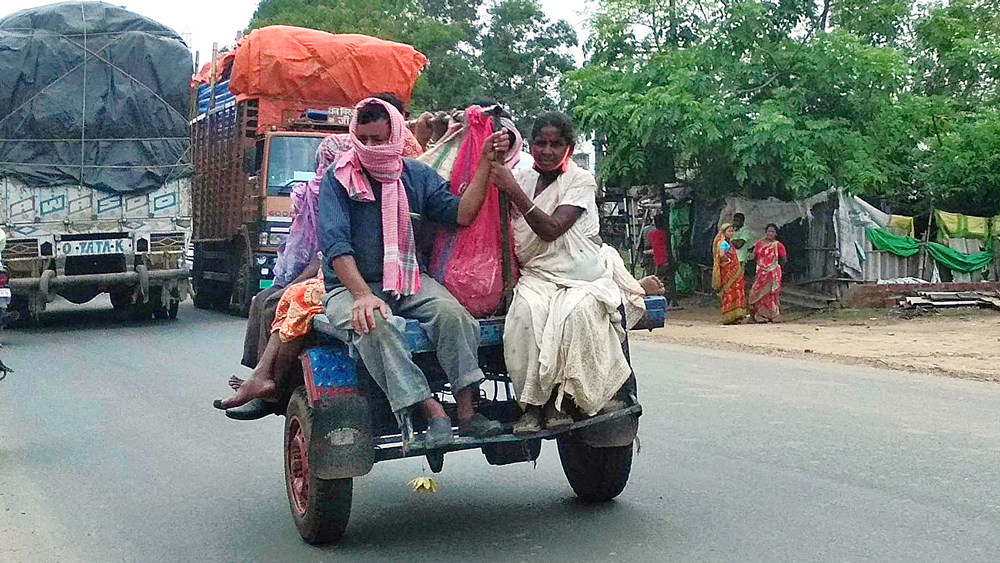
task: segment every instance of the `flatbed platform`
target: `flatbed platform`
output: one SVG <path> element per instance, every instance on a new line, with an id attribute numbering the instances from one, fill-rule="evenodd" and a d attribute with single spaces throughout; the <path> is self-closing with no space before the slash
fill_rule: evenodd
<path id="1" fill-rule="evenodd" d="M 646 316 L 635 329 L 650 329 L 662 327 L 665 321 L 666 313 L 666 299 L 661 296 L 648 296 L 644 298 L 647 312 Z M 504 316 L 479 319 L 480 330 L 479 341 L 481 347 L 501 345 L 503 340 Z M 421 353 L 434 351 L 434 347 L 426 333 L 416 320 L 408 319 L 406 323 L 405 336 L 411 353 Z M 328 319 L 325 315 L 321 314 L 313 318 L 313 329 L 325 335 L 336 338 L 336 334 L 333 330 Z"/>

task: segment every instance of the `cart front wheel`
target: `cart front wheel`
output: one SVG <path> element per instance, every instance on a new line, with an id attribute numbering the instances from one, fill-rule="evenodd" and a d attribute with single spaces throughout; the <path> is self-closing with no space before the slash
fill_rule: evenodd
<path id="1" fill-rule="evenodd" d="M 570 437 L 558 437 L 557 442 L 561 463 L 570 485 L 579 498 L 587 502 L 603 502 L 613 499 L 621 493 L 627 484 L 631 468 L 633 453 L 633 446 L 611 447 L 593 447 Z"/>
<path id="2" fill-rule="evenodd" d="M 308 455 L 312 424 L 312 413 L 307 400 L 304 388 L 300 386 L 291 397 L 286 413 L 284 445 L 286 489 L 293 520 L 302 538 L 310 544 L 324 544 L 337 542 L 344 535 L 350 515 L 353 489 L 353 479 L 321 479 L 309 470 Z"/>

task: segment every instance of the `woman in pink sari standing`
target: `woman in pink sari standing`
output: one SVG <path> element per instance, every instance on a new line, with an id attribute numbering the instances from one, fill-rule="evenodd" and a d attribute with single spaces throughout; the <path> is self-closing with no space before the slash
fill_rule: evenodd
<path id="1" fill-rule="evenodd" d="M 779 298 L 782 281 L 782 267 L 787 259 L 786 249 L 782 243 L 777 240 L 777 226 L 772 223 L 767 225 L 765 238 L 759 241 L 753 249 L 752 256 L 757 265 L 755 279 L 749 295 L 749 306 L 751 317 L 755 322 L 778 322 L 780 317 Z"/>

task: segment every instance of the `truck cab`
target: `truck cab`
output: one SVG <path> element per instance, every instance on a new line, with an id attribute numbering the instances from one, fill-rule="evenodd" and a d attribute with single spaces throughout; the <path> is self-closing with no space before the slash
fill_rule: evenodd
<path id="1" fill-rule="evenodd" d="M 196 167 L 193 192 L 195 214 L 194 227 L 194 263 L 192 272 L 196 307 L 228 310 L 246 315 L 253 295 L 272 285 L 278 250 L 289 235 L 292 218 L 291 192 L 296 185 L 312 180 L 315 175 L 317 149 L 324 138 L 331 133 L 346 132 L 350 117 L 350 109 L 339 108 L 323 111 L 312 111 L 258 134 L 253 119 L 254 101 L 231 103 L 210 111 L 192 122 L 192 145 Z M 234 140 L 218 133 L 243 131 L 242 138 Z"/>

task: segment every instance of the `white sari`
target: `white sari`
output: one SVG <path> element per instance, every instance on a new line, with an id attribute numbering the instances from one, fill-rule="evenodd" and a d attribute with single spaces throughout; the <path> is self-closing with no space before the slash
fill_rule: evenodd
<path id="1" fill-rule="evenodd" d="M 533 170 L 516 171 L 515 176 L 521 188 L 541 211 L 552 214 L 559 205 L 572 205 L 585 210 L 576 223 L 555 241 L 547 243 L 534 233 L 522 215 L 511 223 L 521 277 L 514 290 L 514 298 L 506 318 L 504 338 L 505 361 L 520 405 L 544 405 L 555 390 L 557 408 L 565 395 L 570 395 L 578 407 L 590 416 L 596 414 L 628 379 L 631 371 L 622 349 L 624 335 L 619 308 L 625 296 L 630 325 L 644 313 L 641 287 L 627 272 L 616 250 L 594 242 L 599 233 L 599 217 L 595 199 L 596 183 L 592 175 L 569 161 L 567 171 L 534 198 L 538 173 Z"/>

